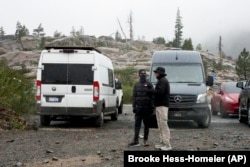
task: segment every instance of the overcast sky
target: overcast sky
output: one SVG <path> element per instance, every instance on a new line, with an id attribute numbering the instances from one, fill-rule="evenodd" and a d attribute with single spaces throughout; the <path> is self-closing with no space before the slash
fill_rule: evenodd
<path id="1" fill-rule="evenodd" d="M 219 34 L 224 39 L 229 35 L 238 32 L 250 31 L 250 0 L 0 0 L 1 4 L 0 11 L 0 27 L 3 27 L 6 34 L 15 34 L 17 20 L 28 28 L 31 34 L 36 27 L 41 23 L 47 36 L 52 36 L 56 30 L 68 36 L 73 27 L 77 30 L 83 27 L 85 35 L 94 35 L 97 37 L 102 35 L 113 36 L 117 30 L 121 33 L 117 18 L 118 18 L 128 38 L 129 36 L 128 16 L 132 10 L 133 17 L 134 39 L 144 36 L 146 41 L 152 41 L 153 38 L 160 37 L 164 37 L 167 41 L 174 39 L 174 29 L 177 11 L 178 7 L 182 18 L 183 27 L 183 39 L 192 38 L 195 47 L 198 43 L 206 43 L 206 39 L 213 37 L 219 40 Z"/>

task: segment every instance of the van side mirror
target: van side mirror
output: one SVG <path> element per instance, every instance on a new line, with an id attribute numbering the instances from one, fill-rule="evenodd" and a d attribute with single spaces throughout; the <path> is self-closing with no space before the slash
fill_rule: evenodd
<path id="1" fill-rule="evenodd" d="M 115 82 L 115 88 L 118 89 L 122 89 L 122 85 L 120 81 L 116 81 L 118 82 Z"/>
<path id="2" fill-rule="evenodd" d="M 237 82 L 236 85 L 236 87 L 243 89 L 245 87 L 243 85 L 245 84 L 242 82 Z"/>
<path id="3" fill-rule="evenodd" d="M 211 76 L 207 76 L 206 83 L 207 86 L 213 86 L 213 77 Z"/>

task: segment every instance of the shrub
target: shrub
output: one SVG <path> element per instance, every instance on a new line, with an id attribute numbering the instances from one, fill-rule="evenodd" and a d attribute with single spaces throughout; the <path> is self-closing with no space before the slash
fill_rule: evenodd
<path id="1" fill-rule="evenodd" d="M 137 82 L 137 77 L 134 76 L 138 76 L 137 75 L 138 70 L 133 67 L 126 67 L 128 68 L 119 69 L 115 69 L 115 73 L 116 77 L 117 78 L 121 81 L 123 86 L 124 102 L 126 104 L 131 104 L 132 100 L 132 95 L 133 87 L 135 83 L 136 82 Z"/>
<path id="2" fill-rule="evenodd" d="M 7 109 L 15 111 L 17 113 L 29 113 L 34 110 L 35 105 L 34 86 L 32 79 L 28 78 L 25 77 L 23 73 L 25 71 L 21 70 L 15 70 L 8 67 L 6 61 L 0 60 L 0 86 L 1 84 L 0 93 L 0 108 L 3 109 Z"/>

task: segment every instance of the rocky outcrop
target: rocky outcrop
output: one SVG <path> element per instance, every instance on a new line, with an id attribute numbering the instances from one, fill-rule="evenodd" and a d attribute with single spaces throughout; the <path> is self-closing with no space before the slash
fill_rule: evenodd
<path id="1" fill-rule="evenodd" d="M 69 36 L 71 37 L 54 38 L 50 37 L 46 37 L 46 46 L 91 46 L 95 47 L 103 53 L 112 59 L 115 68 L 133 67 L 138 69 L 143 68 L 149 71 L 152 56 L 154 51 L 159 50 L 164 50 L 169 49 L 162 45 L 158 45 L 150 42 L 144 41 L 129 41 L 126 43 L 121 42 L 117 42 L 111 38 L 103 37 L 97 38 L 93 36 L 83 36 L 75 37 Z M 36 73 L 36 69 L 39 58 L 41 51 L 37 49 L 41 41 L 42 40 L 36 37 L 29 36 L 24 38 L 23 39 L 24 48 L 29 51 L 21 51 L 21 46 L 12 38 L 0 39 L 0 59 L 6 59 L 10 67 L 17 68 L 26 68 L 31 69 L 30 75 L 35 77 Z M 216 82 L 218 83 L 222 81 L 237 80 L 237 76 L 235 73 L 235 60 L 228 58 L 224 58 L 222 62 L 223 70 L 215 72 L 217 73 Z M 220 56 L 207 52 L 200 51 L 207 65 L 207 71 L 210 72 L 213 68 L 213 61 L 218 62 Z"/>

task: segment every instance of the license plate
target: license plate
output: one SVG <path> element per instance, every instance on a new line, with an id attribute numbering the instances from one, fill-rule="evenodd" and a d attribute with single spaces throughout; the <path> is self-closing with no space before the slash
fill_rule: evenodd
<path id="1" fill-rule="evenodd" d="M 49 97 L 48 101 L 51 102 L 59 102 L 59 98 L 57 97 Z"/>

